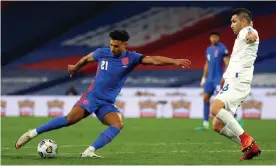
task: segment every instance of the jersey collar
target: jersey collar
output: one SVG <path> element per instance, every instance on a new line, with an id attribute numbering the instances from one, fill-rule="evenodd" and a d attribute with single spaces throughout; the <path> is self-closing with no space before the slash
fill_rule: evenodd
<path id="1" fill-rule="evenodd" d="M 125 50 L 124 53 L 123 53 L 119 56 L 115 56 L 112 54 L 114 58 L 118 58 L 119 59 L 123 57 L 127 54 L 127 50 Z M 112 53 L 112 52 L 111 51 L 111 53 Z"/>
<path id="2" fill-rule="evenodd" d="M 220 44 L 220 42 L 218 42 L 217 45 L 213 46 L 211 43 L 210 47 L 212 48 L 215 48 L 219 46 Z"/>

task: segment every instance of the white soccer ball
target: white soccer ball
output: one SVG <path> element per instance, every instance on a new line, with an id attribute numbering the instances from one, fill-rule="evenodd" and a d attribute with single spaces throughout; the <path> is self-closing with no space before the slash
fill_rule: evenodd
<path id="1" fill-rule="evenodd" d="M 45 158 L 53 158 L 57 156 L 58 151 L 58 147 L 55 141 L 54 141 L 50 139 L 45 139 L 43 140 L 38 144 L 37 151 L 40 157 Z"/>

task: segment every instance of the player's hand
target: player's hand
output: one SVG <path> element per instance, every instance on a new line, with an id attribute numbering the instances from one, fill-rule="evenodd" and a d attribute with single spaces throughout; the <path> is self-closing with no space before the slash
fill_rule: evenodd
<path id="1" fill-rule="evenodd" d="M 175 59 L 175 65 L 182 68 L 189 68 L 191 64 L 190 60 L 186 59 Z"/>
<path id="2" fill-rule="evenodd" d="M 246 39 L 248 43 L 254 43 L 257 39 L 257 34 L 255 32 L 249 31 L 246 36 Z"/>
<path id="3" fill-rule="evenodd" d="M 68 71 L 70 75 L 70 77 L 73 77 L 74 75 L 77 71 L 77 68 L 76 70 L 75 65 L 68 65 Z"/>

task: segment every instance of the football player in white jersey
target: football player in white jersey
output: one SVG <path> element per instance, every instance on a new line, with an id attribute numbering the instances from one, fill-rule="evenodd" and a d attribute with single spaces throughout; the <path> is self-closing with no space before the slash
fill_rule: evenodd
<path id="1" fill-rule="evenodd" d="M 215 131 L 241 145 L 241 151 L 244 153 L 240 159 L 241 160 L 249 160 L 258 155 L 262 152 L 260 148 L 252 137 L 247 134 L 235 119 L 233 115 L 235 114 L 237 109 L 240 105 L 247 97 L 250 93 L 252 77 L 253 77 L 254 63 L 257 56 L 258 47 L 259 43 L 259 39 L 257 31 L 252 27 L 252 16 L 250 11 L 244 8 L 240 8 L 234 10 L 232 14 L 231 23 L 231 27 L 234 33 L 237 37 L 235 41 L 229 64 L 227 69 L 223 76 L 225 80 L 224 86 L 217 95 L 211 105 L 210 110 L 214 116 L 213 127 Z"/>

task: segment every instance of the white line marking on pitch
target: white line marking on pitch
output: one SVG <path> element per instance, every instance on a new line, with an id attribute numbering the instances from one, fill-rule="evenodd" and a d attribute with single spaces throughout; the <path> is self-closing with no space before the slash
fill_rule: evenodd
<path id="1" fill-rule="evenodd" d="M 211 152 L 209 153 L 236 153 L 241 151 L 237 150 L 216 150 L 210 151 L 206 150 L 208 151 L 200 151 L 202 152 L 207 153 Z M 123 151 L 119 151 L 115 152 L 102 152 L 102 154 L 138 154 L 139 152 Z M 58 153 L 58 155 L 69 155 L 76 156 L 74 155 L 79 155 L 81 154 L 77 152 L 73 152 L 71 153 Z M 173 153 L 189 153 L 192 151 L 186 151 L 182 150 L 180 151 L 171 151 L 172 154 Z M 151 152 L 155 154 L 157 153 L 161 154 L 165 154 L 170 153 L 170 152 L 167 151 L 163 152 L 157 151 L 159 152 Z M 263 150 L 261 151 L 268 152 L 276 152 L 276 150 Z M 16 154 L 4 154 L 7 156 L 13 156 Z M 32 156 L 34 155 L 31 154 L 26 154 Z M 147 153 L 152 153 L 148 151 L 147 151 Z M 24 155 L 26 155 L 25 153 Z"/>
<path id="2" fill-rule="evenodd" d="M 205 150 L 207 151 L 203 151 L 201 152 L 214 153 L 220 153 L 222 152 L 227 153 L 233 153 L 240 152 L 240 150 Z M 138 152 L 122 151 L 118 151 L 116 152 L 103 152 L 106 154 L 110 153 L 113 154 L 134 154 Z M 89 145 L 64 145 L 59 147 L 63 148 L 67 148 L 80 147 L 85 147 Z M 190 153 L 190 151 L 180 150 L 179 151 L 175 150 L 170 152 L 173 153 Z M 268 152 L 276 152 L 276 149 L 269 149 L 271 150 L 267 149 L 269 150 L 263 150 L 261 151 Z M 15 148 L 9 148 L 5 147 L 7 148 L 2 148 L 2 150 L 15 150 Z M 65 155 L 72 154 L 76 154 L 74 153 L 60 153 L 59 154 Z M 168 151 L 164 152 L 163 152 L 157 151 L 159 152 L 152 152 L 154 153 L 159 153 L 163 154 L 164 153 L 168 153 Z M 35 147 L 23 147 L 23 149 L 33 148 L 37 148 Z M 190 143 L 193 144 L 200 144 L 198 143 Z M 151 153 L 150 151 L 146 151 L 149 153 Z M 178 144 L 180 144 L 179 142 Z"/>
<path id="3" fill-rule="evenodd" d="M 188 142 L 184 143 L 186 142 L 180 143 L 164 143 L 160 142 L 162 143 L 152 143 L 146 144 L 148 143 L 142 144 L 140 145 L 149 146 L 160 146 L 164 145 L 162 146 L 173 145 L 191 145 L 196 144 L 200 145 L 207 144 L 222 144 L 222 142 L 210 142 L 206 143 L 202 142 Z M 59 147 L 62 148 L 67 148 L 80 147 L 84 147 L 88 146 L 86 147 L 90 146 L 88 144 L 86 145 L 63 145 Z M 37 147 L 31 146 L 30 146 L 21 147 L 24 149 L 35 148 Z M 1 148 L 4 150 L 10 150 L 15 148 L 3 147 L 5 148 Z M 125 144 L 123 145 L 129 145 L 129 143 Z M 139 145 L 134 143 L 133 143 L 133 145 Z"/>

